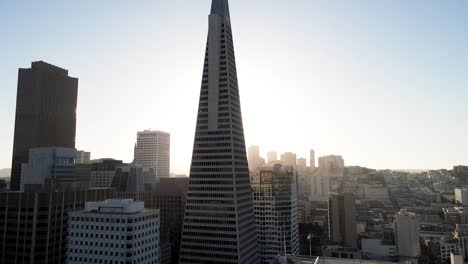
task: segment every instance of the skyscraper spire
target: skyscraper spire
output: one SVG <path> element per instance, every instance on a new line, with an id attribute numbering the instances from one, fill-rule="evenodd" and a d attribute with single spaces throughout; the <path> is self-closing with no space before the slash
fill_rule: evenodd
<path id="1" fill-rule="evenodd" d="M 211 15 L 217 15 L 228 18 L 229 20 L 230 16 L 229 9 L 228 0 L 212 0 Z"/>
<path id="2" fill-rule="evenodd" d="M 229 18 L 228 0 L 213 0 L 211 12 L 209 19 L 209 29 L 206 49 L 196 129 L 184 222 L 179 263 L 183 264 L 194 263 L 220 264 L 225 263 L 250 264 L 259 263 L 259 258 L 257 244 L 257 235 L 253 207 L 253 203 L 243 129 L 232 34 Z"/>

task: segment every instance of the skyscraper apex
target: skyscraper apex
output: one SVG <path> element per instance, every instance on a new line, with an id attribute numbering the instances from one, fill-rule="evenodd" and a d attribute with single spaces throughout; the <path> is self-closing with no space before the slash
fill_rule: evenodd
<path id="1" fill-rule="evenodd" d="M 219 15 L 223 17 L 228 17 L 226 18 L 230 19 L 230 15 L 229 10 L 228 0 L 212 0 L 211 15 Z"/>

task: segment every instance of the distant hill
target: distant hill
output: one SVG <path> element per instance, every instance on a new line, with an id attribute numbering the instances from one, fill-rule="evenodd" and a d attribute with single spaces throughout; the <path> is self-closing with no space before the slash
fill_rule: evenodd
<path id="1" fill-rule="evenodd" d="M 11 175 L 11 169 L 7 168 L 8 169 L 0 169 L 0 178 L 4 178 L 12 176 Z"/>

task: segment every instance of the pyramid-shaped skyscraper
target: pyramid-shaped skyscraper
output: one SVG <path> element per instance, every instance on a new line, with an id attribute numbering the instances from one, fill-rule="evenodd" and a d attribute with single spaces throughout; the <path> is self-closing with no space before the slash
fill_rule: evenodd
<path id="1" fill-rule="evenodd" d="M 253 203 L 245 145 L 241 112 L 235 59 L 228 0 L 212 0 L 211 14 L 209 16 L 209 29 L 205 57 L 195 137 L 191 167 L 187 203 L 185 213 L 180 255 L 179 263 L 183 264 L 190 263 L 237 263 L 242 264 L 259 263 L 257 244 L 257 234 L 254 216 Z"/>

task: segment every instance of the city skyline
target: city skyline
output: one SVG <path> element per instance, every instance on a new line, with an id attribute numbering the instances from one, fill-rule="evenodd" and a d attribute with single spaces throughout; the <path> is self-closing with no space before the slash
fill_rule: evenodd
<path id="1" fill-rule="evenodd" d="M 255 2 L 238 1 L 230 3 L 236 26 L 234 30 L 246 140 L 247 146 L 259 144 L 263 158 L 267 151 L 292 152 L 307 158 L 309 149 L 316 149 L 316 157 L 332 154 L 343 155 L 347 165 L 360 165 L 379 169 L 446 168 L 465 163 L 468 159 L 467 146 L 468 123 L 462 121 L 468 112 L 466 101 L 468 96 L 466 75 L 468 48 L 464 47 L 468 34 L 466 28 L 462 28 L 468 4 L 461 1 L 439 4 L 435 1 L 391 2 L 360 1 L 359 10 L 344 1 L 295 1 L 292 5 L 263 1 Z M 0 168 L 10 168 L 18 68 L 28 67 L 31 61 L 43 60 L 68 70 L 70 75 L 79 79 L 76 147 L 92 152 L 94 158 L 112 157 L 131 162 L 135 132 L 149 128 L 170 132 L 172 137 L 171 172 L 188 174 L 195 126 L 195 114 L 203 57 L 200 53 L 205 44 L 206 9 L 211 2 L 184 3 L 186 10 L 178 8 L 183 1 L 140 1 L 134 6 L 124 2 L 100 3 L 85 1 L 70 14 L 71 4 L 32 3 L 0 2 L 0 25 L 7 41 L 0 46 L 5 53 L 5 62 L 0 65 L 0 116 L 4 126 L 0 133 Z M 36 45 L 28 45 L 32 38 Z"/>

